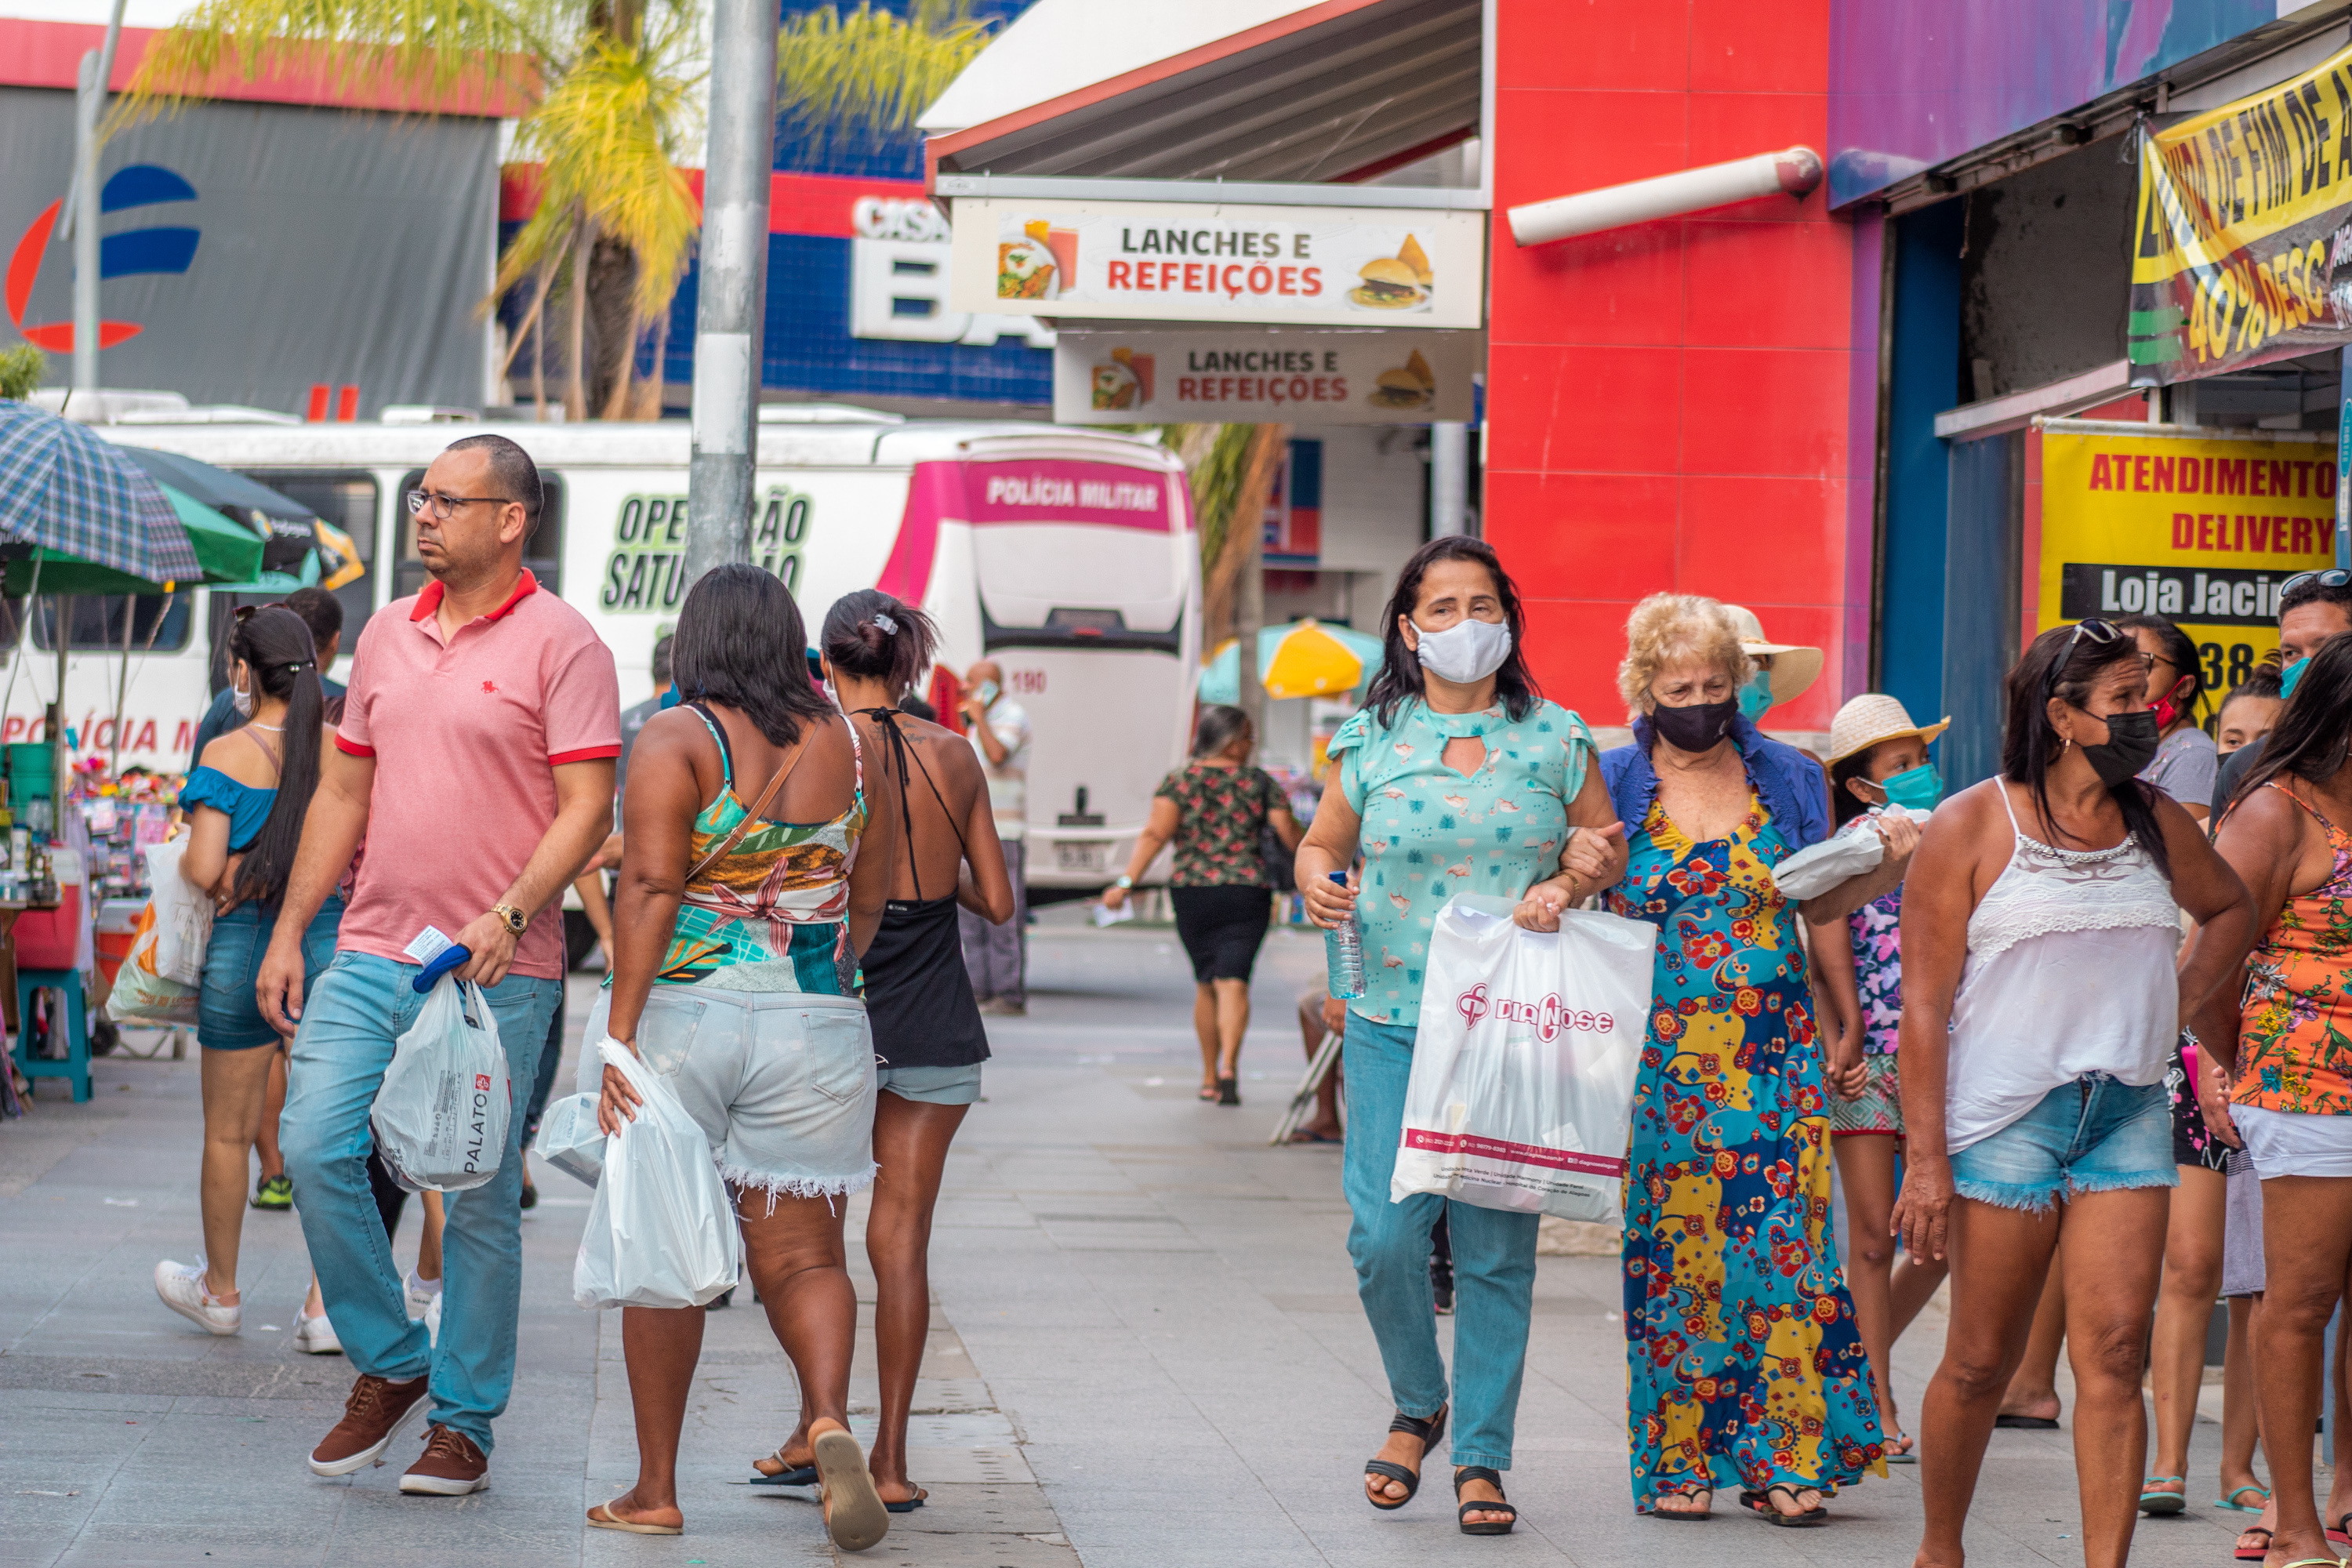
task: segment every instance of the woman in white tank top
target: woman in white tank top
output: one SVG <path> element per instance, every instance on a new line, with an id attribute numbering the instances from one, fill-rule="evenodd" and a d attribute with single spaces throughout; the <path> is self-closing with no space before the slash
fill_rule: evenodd
<path id="1" fill-rule="evenodd" d="M 2075 1455 L 2088 1568 L 2121 1568 L 2129 1551 L 2147 1436 L 2140 1382 L 2176 1173 L 2164 1079 L 2179 1023 L 2229 978 L 2252 931 L 2245 890 L 2180 806 L 2135 779 L 2157 743 L 2144 657 L 2133 638 L 2102 620 L 2042 633 L 2007 679 L 2003 773 L 1948 799 L 1927 827 L 1906 882 L 1904 910 L 1905 1004 L 1900 1037 L 1907 1166 L 1895 1224 L 1914 1253 L 1949 1260 L 1953 1312 L 1944 1357 L 1923 1401 L 1919 1458 L 1927 1521 L 1918 1561 L 1958 1564 L 1975 1478 L 2009 1379 L 2021 1360 L 2044 1281 L 2062 1247 L 2068 1275 L 2102 1285 L 2068 1295 L 2068 1336 L 2075 1349 Z M 2213 937 L 2176 973 L 2179 910 L 2193 915 Z"/>

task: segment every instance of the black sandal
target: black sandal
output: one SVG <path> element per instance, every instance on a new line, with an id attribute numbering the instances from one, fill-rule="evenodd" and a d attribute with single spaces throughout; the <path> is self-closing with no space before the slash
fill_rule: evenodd
<path id="1" fill-rule="evenodd" d="M 1818 1489 L 1808 1487 L 1802 1488 L 1788 1483 L 1774 1483 L 1760 1491 L 1746 1490 L 1741 1492 L 1739 1500 L 1742 1505 L 1759 1514 L 1768 1523 L 1785 1528 L 1809 1528 L 1823 1524 L 1829 1517 L 1826 1507 L 1819 1504 L 1797 1515 L 1786 1515 L 1771 1506 L 1770 1498 L 1773 1492 L 1786 1492 L 1794 1503 L 1799 1490 Z"/>
<path id="2" fill-rule="evenodd" d="M 1236 1107 L 1242 1104 L 1238 1088 L 1238 1077 L 1219 1077 L 1217 1082 L 1218 1088 L 1217 1103 L 1223 1106 Z"/>
<path id="3" fill-rule="evenodd" d="M 1496 1469 L 1483 1465 L 1457 1468 L 1454 1480 L 1458 1507 L 1458 1524 L 1462 1533 L 1474 1536 L 1508 1535 L 1513 1530 L 1517 1520 L 1517 1508 L 1505 1500 L 1463 1502 L 1460 1496 L 1463 1486 L 1469 1481 L 1484 1481 L 1494 1485 L 1498 1492 L 1502 1491 L 1501 1477 Z M 1473 1511 L 1507 1513 L 1509 1519 L 1469 1523 L 1466 1515 Z"/>
<path id="4" fill-rule="evenodd" d="M 1366 1462 L 1365 1474 L 1398 1482 L 1407 1488 L 1404 1498 L 1383 1501 L 1366 1491 L 1367 1500 L 1375 1508 L 1385 1511 L 1401 1508 L 1416 1495 L 1421 1478 L 1418 1470 L 1407 1470 L 1402 1465 L 1377 1458 Z M 1391 1433 L 1414 1436 L 1423 1441 L 1423 1459 L 1444 1433 L 1449 1407 L 1444 1405 L 1429 1418 L 1419 1418 L 1399 1414 L 1393 1418 L 1388 1429 Z"/>
<path id="5" fill-rule="evenodd" d="M 1712 1486 L 1689 1483 L 1655 1495 L 1659 1497 L 1696 1497 L 1703 1493 L 1709 1497 L 1710 1508 L 1705 1510 L 1667 1510 L 1656 1507 L 1654 1499 L 1648 1517 L 1667 1521 L 1706 1521 L 1712 1518 L 1711 1508 L 1712 1495 L 1715 1489 Z"/>

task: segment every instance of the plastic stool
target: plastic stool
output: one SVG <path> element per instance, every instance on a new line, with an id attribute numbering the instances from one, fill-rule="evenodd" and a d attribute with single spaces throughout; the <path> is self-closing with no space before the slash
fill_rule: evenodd
<path id="1" fill-rule="evenodd" d="M 92 1098 L 86 1016 L 81 977 L 78 969 L 18 969 L 16 976 L 17 1006 L 20 1027 L 13 1053 L 18 1068 L 27 1079 L 51 1077 L 69 1079 L 74 1102 L 85 1102 Z M 67 1030 L 68 1054 L 63 1059 L 36 1058 L 30 1053 L 32 993 L 45 988 L 60 994 L 64 1006 L 51 1012 L 51 1030 L 63 1026 Z"/>

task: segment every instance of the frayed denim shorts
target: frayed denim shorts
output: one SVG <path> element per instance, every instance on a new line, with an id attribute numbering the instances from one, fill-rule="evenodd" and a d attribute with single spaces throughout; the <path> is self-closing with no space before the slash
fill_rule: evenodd
<path id="1" fill-rule="evenodd" d="M 2052 1090 L 2016 1121 L 1950 1156 L 1957 1195 L 1990 1205 L 2036 1213 L 2048 1212 L 2060 1202 L 2092 1193 L 2177 1185 L 2168 1099 L 2163 1083 L 2130 1087 L 2104 1073 L 2093 1073 Z"/>

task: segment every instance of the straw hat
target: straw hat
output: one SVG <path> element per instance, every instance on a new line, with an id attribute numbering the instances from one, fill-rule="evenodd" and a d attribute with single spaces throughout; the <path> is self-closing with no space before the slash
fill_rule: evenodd
<path id="1" fill-rule="evenodd" d="M 1825 658 L 1821 648 L 1775 643 L 1768 640 L 1759 616 L 1744 606 L 1727 604 L 1723 606 L 1734 623 L 1744 652 L 1753 658 L 1771 658 L 1769 678 L 1775 705 L 1790 701 L 1815 682 Z"/>
<path id="2" fill-rule="evenodd" d="M 1827 761 L 1832 765 L 1886 740 L 1917 735 L 1923 746 L 1933 742 L 1949 725 L 1948 718 L 1925 727 L 1915 724 L 1900 700 L 1884 693 L 1865 693 L 1846 702 L 1834 716 L 1830 731 Z"/>

